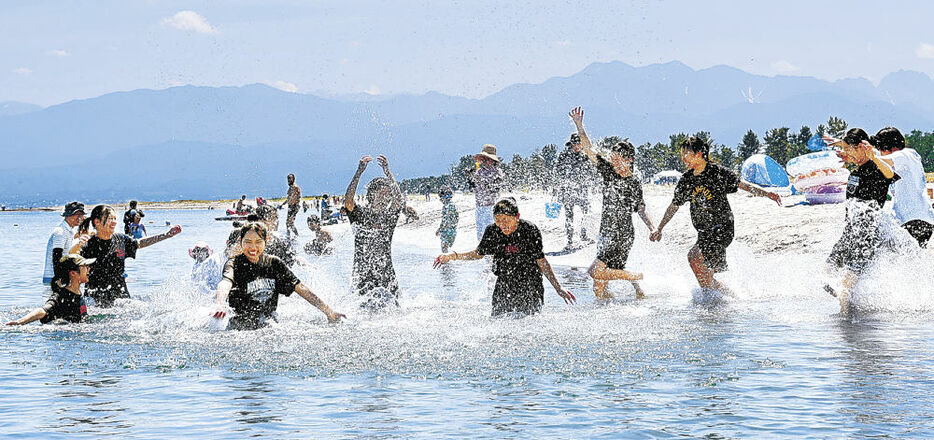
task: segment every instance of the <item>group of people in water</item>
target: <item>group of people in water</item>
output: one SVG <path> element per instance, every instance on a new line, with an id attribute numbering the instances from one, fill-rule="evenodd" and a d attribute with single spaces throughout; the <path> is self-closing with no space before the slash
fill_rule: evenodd
<path id="1" fill-rule="evenodd" d="M 644 275 L 626 268 L 635 236 L 633 214 L 638 214 L 654 243 L 663 239 L 663 231 L 682 205 L 688 204 L 697 239 L 687 254 L 688 262 L 701 289 L 731 296 L 731 290 L 714 276 L 728 269 L 726 251 L 734 238 L 734 215 L 727 195 L 741 190 L 782 204 L 781 196 L 739 178 L 735 172 L 709 160 L 710 145 L 704 139 L 689 137 L 680 143 L 680 154 L 686 170 L 674 189 L 673 199 L 656 226 L 647 212 L 640 181 L 634 175 L 635 147 L 625 139 L 598 152 L 583 126 L 584 112 L 579 106 L 568 113 L 576 128 L 559 159 L 558 176 L 596 176 L 603 198 L 596 257 L 588 270 L 596 297 L 608 299 L 607 284 L 620 279 L 632 284 L 637 298 L 646 295 L 638 283 Z M 889 218 L 879 214 L 891 191 L 896 220 L 923 247 L 934 232 L 934 210 L 927 194 L 921 157 L 907 146 L 899 130 L 888 126 L 873 136 L 856 127 L 839 139 L 825 136 L 825 140 L 843 160 L 855 167 L 847 184 L 847 214 L 842 233 L 827 262 L 846 271 L 839 285 L 828 283 L 825 289 L 839 299 L 842 312 L 848 312 L 850 291 L 883 248 L 882 226 Z M 492 316 L 539 313 L 544 303 L 544 278 L 568 305 L 577 298 L 561 285 L 543 251 L 542 234 L 536 225 L 522 218 L 516 199 L 499 197 L 504 177 L 494 145 L 484 145 L 474 168 L 464 170 L 475 195 L 478 245 L 472 250 L 452 251 L 460 218 L 449 187 L 442 188 L 439 195 L 444 205 L 436 235 L 441 239 L 442 253 L 434 261 L 435 268 L 459 260 L 478 260 L 490 255 L 496 280 L 492 298 Z M 263 204 L 230 234 L 224 254 L 215 256 L 207 243 L 198 243 L 188 252 L 195 261 L 193 272 L 207 281 L 205 290 L 214 292 L 216 310 L 211 315 L 220 320 L 232 312 L 227 328 L 244 330 L 262 328 L 275 320 L 279 296 L 296 293 L 325 314 L 329 322 L 338 322 L 346 316 L 332 309 L 294 275 L 291 265 L 306 262 L 295 254 L 291 241 L 277 236 L 278 215 L 274 206 Z M 86 284 L 84 294 L 101 307 L 111 307 L 117 299 L 130 297 L 123 271 L 125 258 L 135 258 L 137 251 L 181 233 L 180 226 L 170 227 L 166 233 L 139 238 L 115 231 L 116 211 L 108 205 L 97 205 L 85 219 L 84 205 L 75 201 L 65 206 L 63 220 L 49 239 L 44 280 L 53 290 L 46 304 L 8 325 L 61 319 L 77 323 L 86 309 L 80 286 Z M 375 310 L 397 306 L 400 293 L 391 253 L 394 230 L 407 203 L 384 155 L 375 159 L 385 176 L 372 179 L 366 186 L 365 203 L 358 203 L 357 190 L 362 175 L 374 158 L 363 155 L 346 191 L 341 209 L 354 228 L 353 289 L 361 298 L 364 309 Z M 587 213 L 586 191 L 572 185 L 559 186 L 555 193 L 565 204 L 569 247 L 573 239 L 573 214 L 575 205 Z M 321 219 L 312 214 L 307 223 L 314 236 L 305 248 L 309 254 L 328 255 L 332 236 L 321 227 Z M 279 209 L 288 204 L 287 233 L 298 235 L 295 220 L 301 201 L 301 191 L 290 173 L 288 197 Z M 143 214 L 134 205 L 132 219 L 138 222 Z M 586 230 L 581 228 L 581 239 L 589 242 Z"/>

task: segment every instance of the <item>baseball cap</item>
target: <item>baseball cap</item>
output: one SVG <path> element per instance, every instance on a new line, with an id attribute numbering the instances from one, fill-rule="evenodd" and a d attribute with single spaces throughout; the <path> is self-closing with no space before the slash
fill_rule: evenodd
<path id="1" fill-rule="evenodd" d="M 87 266 L 92 264 L 97 260 L 84 258 L 80 255 L 71 253 L 64 256 L 60 260 L 58 268 L 64 273 L 67 273 L 71 271 L 78 271 L 80 266 Z"/>
<path id="2" fill-rule="evenodd" d="M 66 217 L 71 216 L 80 212 L 83 213 L 85 212 L 84 204 L 74 201 L 65 205 L 64 210 L 61 216 Z"/>

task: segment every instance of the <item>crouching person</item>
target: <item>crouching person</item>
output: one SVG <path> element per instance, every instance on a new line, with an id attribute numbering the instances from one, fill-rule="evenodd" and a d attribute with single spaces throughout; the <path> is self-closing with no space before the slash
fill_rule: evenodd
<path id="1" fill-rule="evenodd" d="M 87 312 L 83 300 L 80 286 L 88 281 L 88 275 L 89 265 L 96 261 L 92 259 L 86 259 L 77 254 L 68 254 L 61 258 L 56 269 L 60 271 L 60 276 L 52 280 L 52 294 L 43 307 L 36 309 L 24 317 L 7 323 L 7 325 L 23 325 L 38 320 L 43 324 L 61 320 L 73 323 L 79 323 Z"/>
<path id="2" fill-rule="evenodd" d="M 283 261 L 277 257 L 264 254 L 267 236 L 266 226 L 259 222 L 253 222 L 242 227 L 239 239 L 242 253 L 228 260 L 224 268 L 223 277 L 217 288 L 215 303 L 217 307 L 214 318 L 221 319 L 226 316 L 228 304 L 234 313 L 228 324 L 228 330 L 252 330 L 264 327 L 271 321 L 275 321 L 279 295 L 289 296 L 294 291 L 324 313 L 330 322 L 338 322 L 345 315 L 335 312 L 298 279 Z"/>
<path id="3" fill-rule="evenodd" d="M 494 263 L 493 270 L 497 278 L 492 298 L 492 313 L 494 317 L 509 313 L 515 313 L 525 315 L 538 313 L 542 307 L 544 300 L 543 274 L 566 303 L 571 304 L 576 300 L 572 293 L 562 288 L 543 252 L 541 233 L 535 225 L 527 221 L 519 219 L 519 211 L 514 199 L 509 198 L 498 201 L 493 207 L 494 223 L 487 227 L 476 250 L 465 253 L 454 252 L 438 256 L 434 264 L 436 268 L 453 260 L 476 260 L 491 254 Z"/>

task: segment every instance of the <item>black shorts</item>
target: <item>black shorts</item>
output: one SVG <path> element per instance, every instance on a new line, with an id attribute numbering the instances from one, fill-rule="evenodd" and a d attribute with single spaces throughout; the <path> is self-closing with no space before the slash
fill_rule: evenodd
<path id="1" fill-rule="evenodd" d="M 606 264 L 607 268 L 612 269 L 621 270 L 625 269 L 629 254 L 634 241 L 634 237 L 630 236 L 625 238 L 607 239 L 601 238 L 596 259 Z"/>
<path id="2" fill-rule="evenodd" d="M 492 297 L 492 316 L 495 317 L 510 313 L 530 315 L 540 312 L 544 301 L 544 288 L 541 275 L 536 276 L 528 276 L 521 279 L 515 279 L 504 277 L 498 277 L 496 283 Z"/>
<path id="3" fill-rule="evenodd" d="M 97 307 L 104 308 L 112 307 L 115 303 L 116 299 L 126 299 L 130 298 L 127 286 L 124 278 L 122 278 L 118 281 L 114 282 L 110 288 L 102 289 L 98 289 L 90 288 L 86 289 L 85 295 L 93 299 Z"/>
<path id="4" fill-rule="evenodd" d="M 910 220 L 901 226 L 918 242 L 921 247 L 926 247 L 927 243 L 930 239 L 934 230 L 934 225 L 931 224 L 922 220 Z"/>
<path id="5" fill-rule="evenodd" d="M 299 204 L 295 204 L 293 205 L 288 205 L 288 208 L 287 219 L 291 220 L 295 219 L 298 213 L 300 205 Z"/>
<path id="6" fill-rule="evenodd" d="M 274 311 L 271 315 L 236 315 L 230 318 L 227 326 L 227 330 L 256 330 L 265 327 L 274 322 L 277 322 L 277 317 Z"/>
<path id="7" fill-rule="evenodd" d="M 703 256 L 705 266 L 710 270 L 714 272 L 722 272 L 728 270 L 728 266 L 726 256 L 726 249 L 732 243 L 734 236 L 734 230 L 733 225 L 719 225 L 712 228 L 703 230 L 698 230 L 698 236 L 696 245 Z"/>
<path id="8" fill-rule="evenodd" d="M 874 260 L 879 247 L 882 243 L 879 228 L 877 215 L 871 212 L 863 215 L 857 214 L 849 215 L 843 233 L 833 247 L 827 261 L 831 265 L 848 269 L 856 273 L 860 273 L 869 267 Z"/>
<path id="9" fill-rule="evenodd" d="M 398 306 L 399 289 L 394 270 L 391 268 L 380 273 L 360 274 L 354 274 L 355 282 L 354 291 L 359 295 L 365 297 L 364 301 L 361 305 L 362 308 L 370 310 L 377 310 L 391 305 Z"/>

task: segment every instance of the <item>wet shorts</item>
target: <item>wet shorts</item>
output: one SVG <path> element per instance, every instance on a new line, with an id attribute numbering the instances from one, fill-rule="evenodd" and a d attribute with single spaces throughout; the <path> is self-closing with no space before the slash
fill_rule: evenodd
<path id="1" fill-rule="evenodd" d="M 520 280 L 511 279 L 507 282 L 505 277 L 498 277 L 496 283 L 492 297 L 492 316 L 494 317 L 509 313 L 529 315 L 540 312 L 544 301 L 544 288 L 541 275 L 537 275 Z"/>
<path id="2" fill-rule="evenodd" d="M 901 226 L 918 242 L 921 247 L 926 247 L 927 243 L 930 239 L 934 230 L 934 225 L 931 224 L 922 220 L 910 220 Z"/>
<path id="3" fill-rule="evenodd" d="M 728 266 L 726 258 L 726 249 L 732 243 L 734 236 L 734 229 L 732 225 L 720 225 L 704 230 L 698 230 L 698 236 L 696 245 L 703 256 L 705 266 L 713 272 L 722 272 L 727 270 Z"/>
<path id="4" fill-rule="evenodd" d="M 596 259 L 606 264 L 607 268 L 621 270 L 625 269 L 629 254 L 633 244 L 634 237 L 630 236 L 625 238 L 613 239 L 605 239 L 601 237 L 598 249 L 598 253 Z"/>

